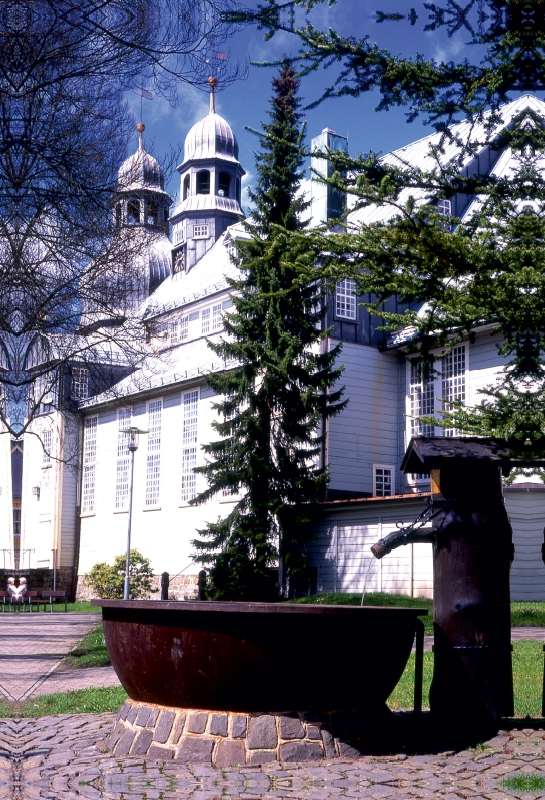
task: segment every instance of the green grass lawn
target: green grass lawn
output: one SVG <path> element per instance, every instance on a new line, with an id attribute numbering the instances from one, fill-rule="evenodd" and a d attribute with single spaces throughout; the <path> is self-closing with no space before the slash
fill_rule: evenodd
<path id="1" fill-rule="evenodd" d="M 60 670 L 109 666 L 111 664 L 106 647 L 104 637 L 103 626 L 101 622 L 97 627 L 83 638 L 64 660 Z"/>
<path id="2" fill-rule="evenodd" d="M 366 593 L 364 597 L 364 605 L 419 607 L 428 609 L 428 617 L 422 617 L 425 628 L 425 633 L 430 635 L 433 631 L 433 602 L 428 598 L 413 598 L 406 595 L 381 593 Z M 545 626 L 545 602 L 511 602 L 511 626 Z M 303 603 L 361 605 L 361 594 L 336 592 L 302 597 L 290 602 Z"/>
<path id="3" fill-rule="evenodd" d="M 43 695 L 17 706 L 4 702 L 0 703 L 0 716 L 5 718 L 32 717 L 39 717 L 51 715 L 89 713 L 117 712 L 128 697 L 123 687 L 106 687 L 102 688 L 79 690 L 51 695 Z"/>
<path id="4" fill-rule="evenodd" d="M 513 659 L 514 696 L 515 717 L 541 717 L 541 708 L 543 673 L 543 646 L 541 642 L 530 640 L 524 640 L 514 643 Z M 414 655 L 411 655 L 402 677 L 388 701 L 388 705 L 392 708 L 409 708 L 413 706 L 414 680 Z M 423 684 L 423 708 L 429 707 L 428 699 L 433 669 L 433 652 L 424 653 Z"/>

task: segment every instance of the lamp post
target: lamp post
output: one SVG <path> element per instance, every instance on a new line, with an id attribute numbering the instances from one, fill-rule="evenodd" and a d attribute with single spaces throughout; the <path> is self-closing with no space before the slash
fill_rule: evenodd
<path id="1" fill-rule="evenodd" d="M 128 522 L 127 541 L 126 564 L 124 584 L 124 600 L 128 600 L 130 595 L 130 560 L 131 538 L 132 516 L 133 485 L 134 469 L 134 456 L 139 444 L 139 435 L 149 432 L 145 430 L 140 430 L 134 426 L 120 432 L 128 434 L 127 447 L 131 454 L 131 462 L 129 492 Z"/>

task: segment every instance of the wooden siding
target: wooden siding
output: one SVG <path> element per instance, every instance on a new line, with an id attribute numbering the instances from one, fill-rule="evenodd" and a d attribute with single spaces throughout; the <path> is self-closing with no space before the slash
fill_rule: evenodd
<path id="1" fill-rule="evenodd" d="M 318 591 L 322 593 L 335 591 L 344 592 L 383 591 L 430 597 L 433 590 L 431 545 L 423 544 L 402 546 L 381 560 L 375 559 L 370 552 L 371 545 L 395 529 L 397 522 L 409 523 L 423 510 L 424 502 L 422 498 L 403 501 L 374 501 L 353 506 L 340 505 L 334 510 L 327 508 L 315 528 L 315 538 L 308 547 L 309 564 L 318 570 Z"/>
<path id="2" fill-rule="evenodd" d="M 370 553 L 370 546 L 395 528 L 397 521 L 409 522 L 415 519 L 423 507 L 423 499 L 413 499 L 401 501 L 376 501 L 350 506 L 339 505 L 335 510 L 327 509 L 315 528 L 316 537 L 308 547 L 309 564 L 318 569 L 318 591 L 322 593 L 335 591 L 348 592 L 377 591 L 394 592 L 431 597 L 433 592 L 432 548 L 430 544 L 418 544 L 403 546 L 377 562 Z M 509 491 L 505 494 L 506 506 L 513 529 L 515 556 L 511 571 L 511 598 L 515 601 L 545 601 L 545 567 L 541 559 L 541 547 L 545 522 L 545 491 Z"/>
<path id="3" fill-rule="evenodd" d="M 344 398 L 349 401 L 347 407 L 337 416 L 329 420 L 328 445 L 328 461 L 331 477 L 329 486 L 333 490 L 373 493 L 372 463 L 398 465 L 399 407 L 398 389 L 399 375 L 399 359 L 396 353 L 380 353 L 376 348 L 344 342 L 339 360 L 345 367 L 339 383 L 345 386 Z"/>
<path id="4" fill-rule="evenodd" d="M 515 548 L 515 555 L 511 570 L 511 600 L 545 601 L 545 567 L 541 559 L 541 546 L 543 542 L 543 532 L 545 525 L 545 491 L 517 491 L 507 490 L 505 494 L 506 508 L 510 518 L 513 529 L 513 537 Z"/>

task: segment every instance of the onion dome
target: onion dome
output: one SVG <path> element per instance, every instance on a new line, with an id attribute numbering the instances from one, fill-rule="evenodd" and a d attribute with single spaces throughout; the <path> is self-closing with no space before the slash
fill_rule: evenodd
<path id="1" fill-rule="evenodd" d="M 131 192 L 145 190 L 164 193 L 164 174 L 157 160 L 144 150 L 142 137 L 145 127 L 143 123 L 138 123 L 137 128 L 139 139 L 137 151 L 124 161 L 118 172 L 118 191 Z"/>
<path id="2" fill-rule="evenodd" d="M 208 80 L 211 88 L 210 101 L 210 113 L 194 125 L 190 130 L 185 140 L 184 153 L 184 163 L 194 159 L 205 159 L 218 157 L 236 162 L 238 158 L 238 144 L 235 136 L 229 124 L 222 117 L 215 113 L 215 102 L 214 89 L 217 84 L 215 77 Z"/>

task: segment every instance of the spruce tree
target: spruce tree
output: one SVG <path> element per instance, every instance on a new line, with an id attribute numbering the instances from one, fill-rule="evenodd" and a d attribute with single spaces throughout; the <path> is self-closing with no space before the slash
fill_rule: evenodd
<path id="1" fill-rule="evenodd" d="M 208 376 L 208 383 L 222 399 L 215 404 L 219 419 L 214 426 L 221 438 L 204 447 L 209 462 L 197 470 L 205 475 L 209 487 L 193 501 L 200 504 L 219 494 L 239 496 L 231 513 L 223 520 L 208 523 L 194 544 L 199 562 L 209 569 L 210 595 L 216 599 L 271 600 L 279 596 L 274 569 L 280 564 L 280 586 L 284 590 L 304 568 L 303 546 L 309 538 L 309 522 L 327 484 L 327 470 L 319 466 L 324 420 L 343 409 L 342 388 L 334 388 L 343 370 L 334 366 L 340 348 L 325 348 L 323 285 L 312 279 L 302 286 L 298 275 L 311 267 L 311 256 L 305 245 L 301 217 L 308 204 L 298 193 L 303 174 L 305 154 L 298 95 L 298 82 L 291 67 L 283 63 L 279 77 L 274 79 L 269 122 L 257 133 L 262 150 L 256 155 L 257 189 L 250 196 L 255 212 L 245 226 L 249 239 L 237 244 L 240 278 L 231 282 L 234 310 L 225 316 L 225 340 L 209 346 L 234 368 Z"/>

